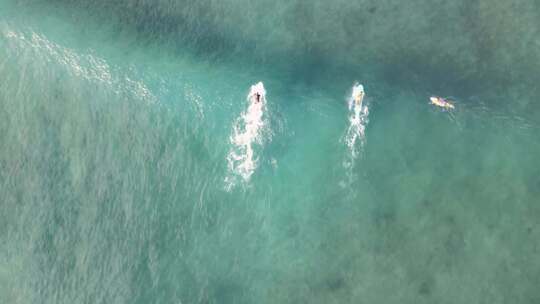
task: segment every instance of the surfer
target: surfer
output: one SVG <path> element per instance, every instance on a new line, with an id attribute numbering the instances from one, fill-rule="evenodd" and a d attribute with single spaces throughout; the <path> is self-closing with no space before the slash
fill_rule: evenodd
<path id="1" fill-rule="evenodd" d="M 356 106 L 361 107 L 363 99 L 365 94 L 363 85 L 356 83 L 353 89 L 353 98 Z"/>
<path id="2" fill-rule="evenodd" d="M 448 101 L 441 97 L 432 96 L 434 97 L 430 97 L 431 104 L 447 109 L 454 109 L 454 105 Z"/>
<path id="3" fill-rule="evenodd" d="M 261 81 L 255 85 L 252 86 L 250 90 L 250 94 L 248 96 L 249 100 L 253 103 L 256 104 L 260 103 L 264 101 L 264 97 L 266 93 L 264 86 Z"/>

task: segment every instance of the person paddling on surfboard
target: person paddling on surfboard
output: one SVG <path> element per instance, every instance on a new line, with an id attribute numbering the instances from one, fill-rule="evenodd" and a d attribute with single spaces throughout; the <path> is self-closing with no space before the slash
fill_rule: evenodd
<path id="1" fill-rule="evenodd" d="M 259 82 L 251 87 L 250 92 L 248 96 L 248 98 L 253 104 L 257 104 L 263 102 L 265 102 L 265 97 L 266 91 L 262 82 Z"/>
<path id="2" fill-rule="evenodd" d="M 356 106 L 362 106 L 362 102 L 365 95 L 363 85 L 356 83 L 353 89 L 353 98 Z"/>
<path id="3" fill-rule="evenodd" d="M 430 97 L 431 104 L 447 109 L 454 109 L 454 105 L 448 101 L 441 97 L 431 96 L 433 97 Z"/>

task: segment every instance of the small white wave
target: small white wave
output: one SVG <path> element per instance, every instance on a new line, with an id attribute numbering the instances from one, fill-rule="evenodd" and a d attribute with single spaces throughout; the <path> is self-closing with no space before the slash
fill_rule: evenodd
<path id="1" fill-rule="evenodd" d="M 141 100 L 144 100 L 150 103 L 156 103 L 157 99 L 143 82 L 135 80 L 127 76 L 121 77 L 114 75 L 112 67 L 103 59 L 92 53 L 80 53 L 73 49 L 67 48 L 48 39 L 45 35 L 34 32 L 26 33 L 12 31 L 8 29 L 4 29 L 0 34 L 6 37 L 16 55 L 30 53 L 37 56 L 40 60 L 35 60 L 37 67 L 45 69 L 50 69 L 46 64 L 53 63 L 57 64 L 61 67 L 70 75 L 78 79 L 84 79 L 91 82 L 105 85 L 105 87 L 112 89 L 116 94 L 121 95 L 128 93 Z"/>
<path id="2" fill-rule="evenodd" d="M 232 188 L 240 177 L 244 182 L 248 182 L 257 167 L 258 159 L 255 155 L 254 149 L 254 145 L 262 145 L 264 141 L 262 131 L 265 125 L 264 113 L 266 112 L 266 92 L 262 82 L 260 82 L 252 86 L 247 98 L 249 104 L 248 107 L 235 122 L 233 125 L 233 130 L 230 139 L 232 147 L 227 157 L 229 173 L 225 181 L 227 189 Z"/>

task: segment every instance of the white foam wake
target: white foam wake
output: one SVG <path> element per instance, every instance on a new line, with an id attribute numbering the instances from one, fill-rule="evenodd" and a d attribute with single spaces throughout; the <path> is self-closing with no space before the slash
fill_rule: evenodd
<path id="1" fill-rule="evenodd" d="M 368 119 L 369 111 L 368 105 L 364 101 L 364 87 L 360 84 L 354 84 L 351 95 L 348 100 L 349 112 L 349 125 L 344 137 L 344 141 L 348 147 L 352 157 L 356 158 L 363 148 L 366 142 L 365 129 L 369 121 Z"/>
<path id="2" fill-rule="evenodd" d="M 244 182 L 248 182 L 257 167 L 258 158 L 255 155 L 254 149 L 255 145 L 263 145 L 262 130 L 265 125 L 264 114 L 266 111 L 266 92 L 263 83 L 260 82 L 252 86 L 247 97 L 248 107 L 234 123 L 232 133 L 230 137 L 231 149 L 227 157 L 229 173 L 225 181 L 228 189 L 232 188 L 237 182 L 239 178 Z"/>

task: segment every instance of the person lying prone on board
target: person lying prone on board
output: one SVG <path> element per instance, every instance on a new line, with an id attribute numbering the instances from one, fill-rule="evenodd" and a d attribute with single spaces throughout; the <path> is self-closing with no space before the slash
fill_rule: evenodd
<path id="1" fill-rule="evenodd" d="M 353 89 L 353 95 L 354 101 L 356 106 L 361 106 L 364 96 L 365 95 L 363 86 L 357 83 Z"/>
<path id="2" fill-rule="evenodd" d="M 444 108 L 449 109 L 454 109 L 454 105 L 448 101 L 441 97 L 439 97 L 433 96 L 435 97 L 430 97 L 431 104 Z"/>

